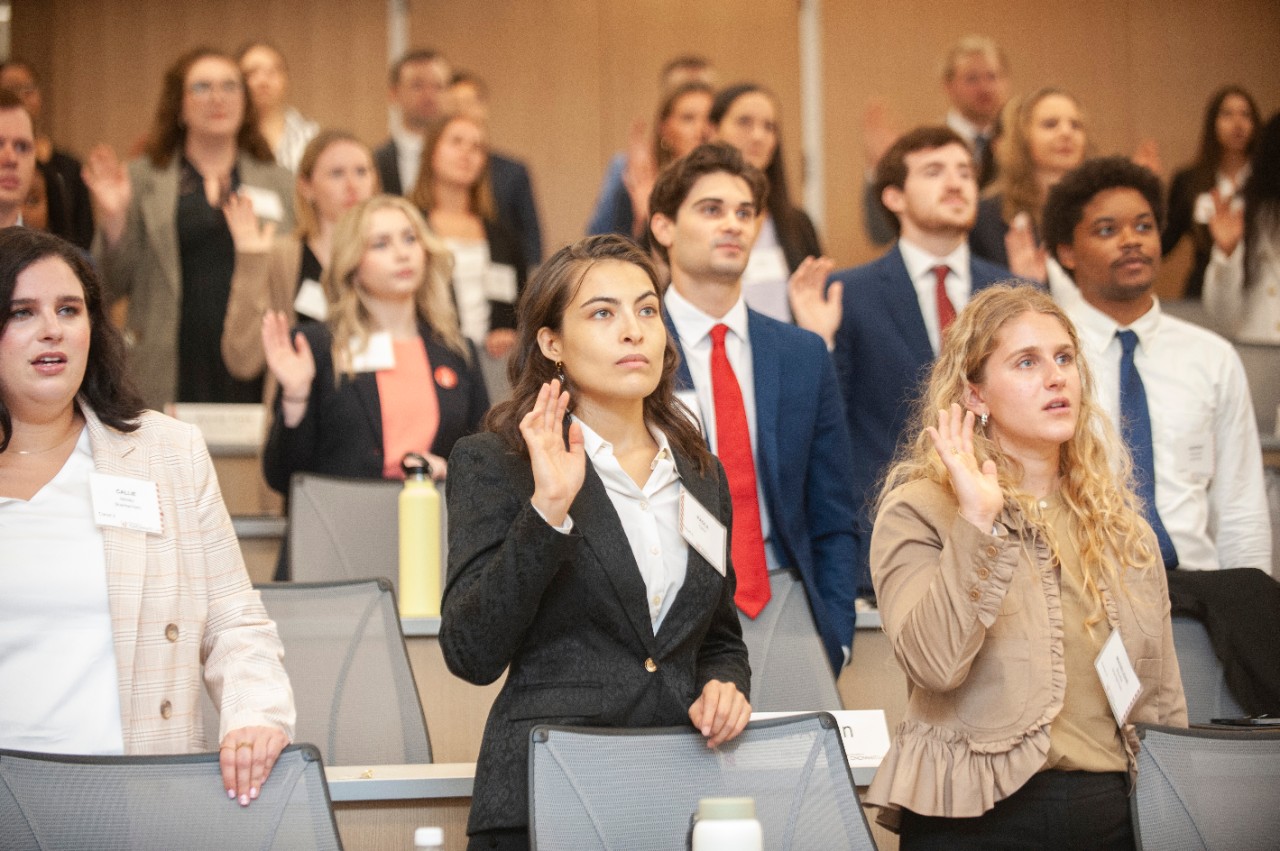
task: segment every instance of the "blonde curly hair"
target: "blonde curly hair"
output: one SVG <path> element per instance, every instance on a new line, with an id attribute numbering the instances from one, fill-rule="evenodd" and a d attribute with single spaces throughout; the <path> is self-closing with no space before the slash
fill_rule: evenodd
<path id="1" fill-rule="evenodd" d="M 974 297 L 948 329 L 922 395 L 915 402 L 904 439 L 879 491 L 880 505 L 894 488 L 918 479 L 928 479 L 952 490 L 949 475 L 924 428 L 937 423 L 938 411 L 957 403 L 964 409 L 970 385 L 982 385 L 988 360 L 996 349 L 1004 326 L 1028 312 L 1051 316 L 1061 323 L 1075 349 L 1081 387 L 1080 410 L 1073 436 L 1059 448 L 1060 497 L 1070 516 L 1071 536 L 1079 554 L 1086 592 L 1093 606 L 1086 624 L 1091 626 L 1103 619 L 1102 598 L 1096 581 L 1100 576 L 1111 588 L 1124 588 L 1119 564 L 1144 570 L 1157 562 L 1158 554 L 1151 544 L 1139 499 L 1133 489 L 1131 460 L 1112 423 L 1095 399 L 1092 374 L 1080 352 L 1078 335 L 1071 321 L 1049 295 L 1032 286 L 1012 283 L 990 286 Z M 1007 511 L 1029 523 L 1045 539 L 1055 559 L 1059 556 L 1058 542 L 1036 499 L 1019 489 L 1024 470 L 1018 460 L 1003 452 L 986 428 L 977 428 L 973 436 L 974 453 L 980 466 L 988 459 L 995 461 Z"/>

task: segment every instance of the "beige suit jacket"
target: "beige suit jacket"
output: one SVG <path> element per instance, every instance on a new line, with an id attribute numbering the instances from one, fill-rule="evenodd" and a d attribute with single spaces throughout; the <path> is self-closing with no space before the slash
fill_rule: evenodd
<path id="1" fill-rule="evenodd" d="M 129 366 L 148 407 L 159 410 L 177 398 L 178 344 L 182 289 L 176 216 L 181 158 L 176 155 L 165 168 L 157 168 L 145 157 L 129 163 L 129 175 L 133 193 L 124 232 L 117 244 L 108 250 L 100 233 L 94 238 L 93 253 L 103 276 L 106 300 L 109 304 L 122 298 L 130 299 L 125 338 L 129 346 Z M 236 161 L 241 184 L 271 190 L 279 194 L 284 216 L 279 228 L 284 232 L 293 228 L 293 177 L 287 170 L 242 153 Z"/>
<path id="2" fill-rule="evenodd" d="M 264 373 L 266 362 L 262 341 L 262 318 L 267 310 L 283 311 L 288 318 L 291 327 L 298 323 L 294 303 L 301 263 L 302 242 L 295 235 L 277 236 L 270 250 L 264 253 L 237 252 L 221 342 L 222 357 L 231 375 L 242 380 L 253 380 Z M 268 370 L 264 384 L 264 404 L 272 405 L 276 386 L 274 377 Z"/>
<path id="3" fill-rule="evenodd" d="M 257 725 L 279 727 L 292 739 L 295 716 L 292 692 L 283 664 L 283 652 L 277 632 L 249 580 L 203 439 L 195 428 L 151 411 L 142 413 L 138 430 L 126 434 L 103 425 L 83 401 L 96 472 L 156 482 L 163 526 L 161 535 L 113 527 L 103 527 L 109 601 L 117 662 L 124 751 L 129 754 L 181 753 L 216 748 L 217 743 L 204 742 L 201 690 L 207 688 L 215 706 L 221 706 L 220 739 L 232 729 Z"/>

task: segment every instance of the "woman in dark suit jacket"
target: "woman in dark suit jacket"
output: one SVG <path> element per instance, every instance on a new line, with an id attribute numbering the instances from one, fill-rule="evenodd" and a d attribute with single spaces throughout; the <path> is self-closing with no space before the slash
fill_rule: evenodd
<path id="1" fill-rule="evenodd" d="M 482 685 L 510 670 L 490 713 L 479 757 L 468 831 L 472 848 L 528 848 L 528 738 L 534 725 L 565 723 L 596 726 L 664 726 L 692 722 L 714 747 L 736 736 L 749 720 L 747 654 L 732 601 L 736 582 L 726 548 L 732 509 L 725 474 L 672 392 L 677 356 L 662 319 L 657 273 L 650 260 L 626 238 L 605 234 L 561 249 L 537 272 L 521 302 L 517 341 L 509 366 L 514 398 L 495 407 L 486 420 L 487 433 L 461 440 L 451 456 L 449 566 L 439 641 L 451 672 Z M 719 546 L 697 551 L 682 538 L 678 516 L 695 513 L 698 505 L 727 531 Z"/>
<path id="2" fill-rule="evenodd" d="M 263 460 L 267 483 L 286 494 L 292 473 L 302 471 L 357 477 L 399 477 L 399 460 L 409 451 L 427 454 L 436 478 L 443 478 L 446 458 L 459 438 L 476 430 L 489 404 L 471 345 L 461 335 L 448 289 L 449 255 L 429 233 L 418 211 L 404 198 L 379 195 L 353 208 L 338 224 L 323 282 L 329 301 L 329 319 L 291 334 L 284 313 L 270 310 L 263 319 L 263 343 L 268 367 L 280 385 Z"/>

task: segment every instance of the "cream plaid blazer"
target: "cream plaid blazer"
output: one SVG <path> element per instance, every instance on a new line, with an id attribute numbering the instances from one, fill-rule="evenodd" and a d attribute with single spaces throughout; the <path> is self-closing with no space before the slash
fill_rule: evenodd
<path id="1" fill-rule="evenodd" d="M 151 411 L 142 413 L 139 430 L 126 434 L 104 425 L 82 400 L 97 472 L 154 481 L 158 487 L 163 530 L 159 535 L 111 527 L 103 528 L 109 599 L 117 661 L 124 748 L 127 754 L 179 753 L 217 748 L 217 742 L 205 742 L 200 695 L 203 686 L 221 709 L 220 739 L 230 730 L 253 725 L 279 726 L 292 738 L 295 713 L 291 688 L 283 666 L 283 652 L 275 627 L 250 583 L 205 443 L 196 428 Z"/>

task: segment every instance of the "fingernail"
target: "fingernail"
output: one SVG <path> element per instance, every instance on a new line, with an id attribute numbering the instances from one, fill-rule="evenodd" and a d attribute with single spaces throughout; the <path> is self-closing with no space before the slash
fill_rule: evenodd
<path id="1" fill-rule="evenodd" d="M 254 800 L 258 797 L 259 791 L 257 787 L 251 787 L 249 794 L 249 797 Z"/>
<path id="2" fill-rule="evenodd" d="M 239 799 L 239 804 L 243 807 L 249 805 L 249 796 L 246 794 L 242 794 Z"/>
<path id="3" fill-rule="evenodd" d="M 228 799 L 234 800 L 236 796 L 235 790 L 231 788 L 227 788 Z"/>

